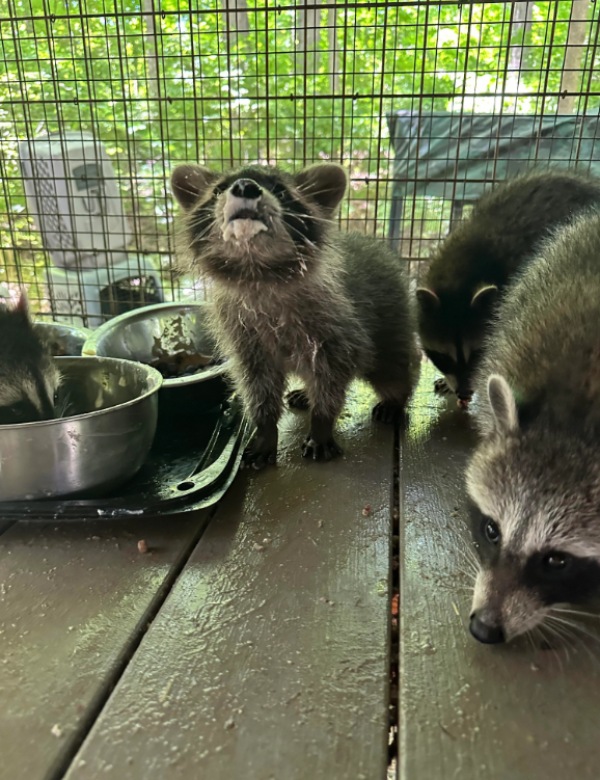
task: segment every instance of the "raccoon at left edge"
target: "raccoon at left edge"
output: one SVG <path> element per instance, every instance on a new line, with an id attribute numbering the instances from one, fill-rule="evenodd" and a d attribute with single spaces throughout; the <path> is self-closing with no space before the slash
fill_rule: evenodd
<path id="1" fill-rule="evenodd" d="M 172 190 L 185 212 L 181 222 L 179 249 L 184 265 L 210 278 L 213 307 L 212 330 L 222 356 L 227 357 L 230 374 L 257 431 L 245 455 L 245 463 L 257 469 L 276 461 L 278 430 L 287 375 L 297 375 L 304 383 L 305 391 L 292 393 L 291 403 L 310 408 L 310 427 L 301 454 L 315 460 L 329 460 L 342 452 L 334 437 L 334 426 L 344 403 L 347 387 L 353 378 L 362 377 L 372 384 L 380 399 L 373 416 L 387 422 L 402 415 L 418 376 L 420 359 L 416 338 L 416 324 L 401 263 L 379 240 L 356 233 L 338 233 L 333 218 L 348 185 L 344 169 L 334 164 L 316 164 L 293 175 L 269 166 L 253 165 L 225 174 L 194 165 L 179 166 L 172 175 Z"/>
<path id="2" fill-rule="evenodd" d="M 482 643 L 499 644 L 536 629 L 541 637 L 559 633 L 567 624 L 575 631 L 577 611 L 595 606 L 600 594 L 600 214 L 594 213 L 576 219 L 542 246 L 538 255 L 509 288 L 498 310 L 475 381 L 480 400 L 475 418 L 482 437 L 468 465 L 466 476 L 473 538 L 481 562 L 475 583 L 470 625 L 471 634 Z"/>
<path id="3" fill-rule="evenodd" d="M 54 365 L 49 347 L 43 342 L 35 331 L 29 315 L 27 299 L 23 293 L 15 306 L 0 305 L 0 425 L 15 424 L 45 420 L 54 418 L 55 414 L 54 402 L 60 379 L 58 371 Z"/>

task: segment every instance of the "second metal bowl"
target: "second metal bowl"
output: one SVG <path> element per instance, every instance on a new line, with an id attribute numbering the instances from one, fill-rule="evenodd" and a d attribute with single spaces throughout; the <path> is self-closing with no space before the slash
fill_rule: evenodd
<path id="1" fill-rule="evenodd" d="M 164 356 L 179 354 L 186 355 L 213 355 L 214 344 L 206 325 L 210 303 L 200 302 L 167 303 L 148 306 L 120 315 L 108 321 L 93 332 L 83 347 L 83 354 L 115 357 L 132 360 L 151 365 Z M 161 410 L 167 406 L 171 412 L 189 412 L 191 407 L 210 406 L 222 400 L 226 391 L 226 363 L 208 366 L 190 375 L 164 378 L 161 394 Z"/>

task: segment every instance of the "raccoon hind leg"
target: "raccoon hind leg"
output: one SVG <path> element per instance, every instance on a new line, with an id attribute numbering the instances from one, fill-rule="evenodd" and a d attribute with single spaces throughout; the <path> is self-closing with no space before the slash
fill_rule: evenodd
<path id="1" fill-rule="evenodd" d="M 434 393 L 438 395 L 445 395 L 454 394 L 454 392 L 448 383 L 445 377 L 440 377 L 434 381 L 433 388 L 434 386 Z"/>
<path id="2" fill-rule="evenodd" d="M 373 419 L 385 423 L 393 423 L 404 421 L 406 416 L 406 407 L 417 382 L 419 374 L 419 363 L 416 359 L 409 365 L 404 366 L 402 370 L 398 371 L 395 376 L 390 376 L 388 372 L 380 372 L 366 377 L 378 395 L 380 400 L 374 407 L 372 413 Z"/>

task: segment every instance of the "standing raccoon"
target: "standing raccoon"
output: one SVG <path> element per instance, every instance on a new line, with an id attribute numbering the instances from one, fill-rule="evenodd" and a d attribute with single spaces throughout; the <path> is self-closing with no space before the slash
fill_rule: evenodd
<path id="1" fill-rule="evenodd" d="M 472 513 L 472 528 L 482 565 L 476 579 L 470 630 L 481 643 L 503 642 L 545 623 L 551 629 L 554 620 L 560 630 L 560 603 L 583 604 L 600 595 L 600 215 L 595 213 L 580 217 L 549 240 L 508 290 L 497 314 L 476 379 L 481 404 L 476 417 L 482 438 L 468 466 L 466 478 Z"/>
<path id="2" fill-rule="evenodd" d="M 470 216 L 451 232 L 432 259 L 424 287 L 417 289 L 419 330 L 424 351 L 446 379 L 436 382 L 436 391 L 456 393 L 460 405 L 466 405 L 471 397 L 473 372 L 480 358 L 485 331 L 503 288 L 532 255 L 539 244 L 554 229 L 590 207 L 600 205 L 600 181 L 575 172 L 535 171 L 502 183 L 486 194 L 477 202 Z"/>
<path id="3" fill-rule="evenodd" d="M 257 468 L 275 462 L 278 439 L 277 424 L 281 414 L 286 375 L 293 372 L 305 381 L 306 395 L 293 394 L 296 403 L 304 399 L 311 410 L 310 429 L 303 446 L 303 456 L 327 461 L 341 452 L 333 437 L 334 423 L 342 408 L 348 383 L 357 375 L 371 382 L 381 399 L 373 414 L 382 420 L 394 420 L 402 413 L 418 375 L 419 358 L 407 286 L 398 261 L 379 241 L 356 234 L 338 234 L 331 220 L 348 184 L 344 170 L 335 164 L 318 164 L 292 175 L 267 166 L 252 166 L 224 175 L 196 166 L 181 166 L 172 173 L 172 189 L 187 214 L 183 222 L 182 247 L 192 268 L 199 269 L 213 281 L 214 313 L 212 328 L 222 354 L 228 357 L 231 375 L 257 431 L 244 460 Z"/>
<path id="4" fill-rule="evenodd" d="M 0 425 L 39 421 L 54 418 L 54 398 L 59 382 L 59 374 L 53 363 L 49 348 L 38 336 L 30 319 L 26 297 L 23 294 L 15 307 L 0 305 Z"/>

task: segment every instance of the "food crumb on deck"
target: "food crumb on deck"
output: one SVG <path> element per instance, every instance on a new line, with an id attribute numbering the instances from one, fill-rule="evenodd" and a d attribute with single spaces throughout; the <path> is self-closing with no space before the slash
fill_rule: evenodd
<path id="1" fill-rule="evenodd" d="M 366 504 L 363 508 L 362 510 L 362 514 L 364 517 L 368 517 L 371 513 L 372 512 L 372 508 L 370 504 Z"/>
<path id="2" fill-rule="evenodd" d="M 147 543 L 145 539 L 140 539 L 137 543 L 137 548 L 139 553 L 144 554 L 148 553 L 148 547 Z"/>
<path id="3" fill-rule="evenodd" d="M 63 733 L 62 729 L 61 728 L 58 724 L 54 724 L 51 729 L 51 731 L 52 735 L 58 738 L 62 737 Z"/>

